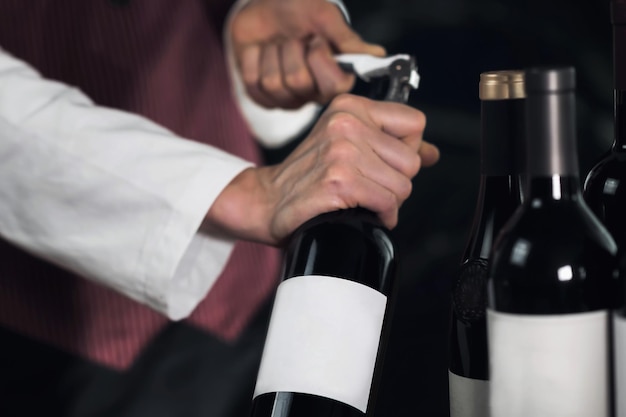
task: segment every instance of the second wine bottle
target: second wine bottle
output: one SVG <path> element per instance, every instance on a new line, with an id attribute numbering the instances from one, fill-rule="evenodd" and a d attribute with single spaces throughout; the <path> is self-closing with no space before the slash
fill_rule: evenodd
<path id="1" fill-rule="evenodd" d="M 608 417 L 611 411 L 610 344 L 610 317 L 617 286 L 615 242 L 604 227 L 592 213 L 583 200 L 580 186 L 576 134 L 575 95 L 575 69 L 570 67 L 531 68 L 525 72 L 527 133 L 527 172 L 529 179 L 524 203 L 507 224 L 495 243 L 488 281 L 488 324 L 490 367 L 490 417 Z"/>

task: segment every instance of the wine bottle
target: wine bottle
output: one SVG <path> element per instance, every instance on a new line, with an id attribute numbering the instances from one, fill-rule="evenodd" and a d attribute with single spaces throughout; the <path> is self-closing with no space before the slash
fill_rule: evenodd
<path id="1" fill-rule="evenodd" d="M 618 247 L 618 258 L 621 262 L 621 272 L 622 280 L 626 273 L 626 225 L 624 218 L 626 211 L 626 0 L 611 0 L 611 14 L 613 29 L 614 108 L 614 139 L 610 149 L 590 171 L 585 182 L 583 195 L 590 208 L 605 226 L 614 238 Z M 626 313 L 622 310 L 615 313 L 614 320 L 614 338 L 616 402 L 617 413 L 618 417 L 626 417 Z"/>
<path id="2" fill-rule="evenodd" d="M 480 183 L 479 192 L 470 234 L 461 262 L 459 274 L 452 293 L 452 307 L 449 340 L 449 388 L 451 417 L 484 417 L 488 415 L 488 363 L 486 314 L 487 298 L 487 267 L 492 246 L 497 234 L 521 203 L 522 195 L 521 187 L 519 146 L 523 145 L 524 119 L 524 71 L 491 71 L 480 74 L 479 95 L 481 102 Z"/>
<path id="3" fill-rule="evenodd" d="M 489 268 L 487 321 L 490 362 L 490 417 L 607 417 L 611 411 L 610 388 L 609 322 L 618 281 L 616 271 L 616 244 L 608 232 L 584 202 L 580 185 L 576 136 L 575 99 L 575 69 L 571 67 L 529 68 L 525 74 L 527 128 L 526 133 L 528 186 L 523 203 L 503 229 L 495 243 Z"/>
<path id="4" fill-rule="evenodd" d="M 392 307 L 396 266 L 396 249 L 388 231 L 373 212 L 360 208 L 354 208 L 322 214 L 306 222 L 293 233 L 286 247 L 283 278 L 277 290 L 255 388 L 252 410 L 252 417 L 362 417 L 372 410 L 377 385 L 380 378 Z M 391 101 L 406 102 L 409 89 L 417 87 L 414 60 L 410 58 L 394 60 L 387 68 L 389 92 L 385 99 Z"/>

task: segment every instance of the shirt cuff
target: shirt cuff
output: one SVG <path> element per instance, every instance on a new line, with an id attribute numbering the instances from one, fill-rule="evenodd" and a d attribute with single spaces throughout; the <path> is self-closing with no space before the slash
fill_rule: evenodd
<path id="1" fill-rule="evenodd" d="M 231 255 L 236 240 L 218 235 L 207 233 L 199 229 L 208 209 L 220 193 L 235 176 L 252 164 L 244 162 L 237 163 L 227 160 L 214 160 L 188 182 L 188 188 L 177 205 L 178 209 L 173 211 L 170 220 L 156 235 L 152 247 L 146 249 L 146 258 L 141 264 L 146 265 L 145 300 L 150 306 L 163 313 L 173 320 L 183 319 L 190 315 L 197 306 L 206 296 L 222 272 Z M 217 179 L 215 172 L 220 172 Z"/>

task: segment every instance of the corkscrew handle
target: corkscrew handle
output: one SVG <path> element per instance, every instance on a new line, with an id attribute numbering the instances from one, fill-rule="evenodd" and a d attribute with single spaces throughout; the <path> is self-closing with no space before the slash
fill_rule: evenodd
<path id="1" fill-rule="evenodd" d="M 366 82 L 383 81 L 387 81 L 387 85 L 383 100 L 402 103 L 407 103 L 411 89 L 418 89 L 420 78 L 415 60 L 413 57 L 407 54 L 400 54 L 383 58 L 362 54 L 342 54 L 335 57 L 341 68 L 345 71 L 353 73 Z"/>
<path id="2" fill-rule="evenodd" d="M 403 103 L 407 103 L 409 96 L 411 90 L 415 88 L 412 83 L 411 79 L 417 73 L 415 61 L 412 57 L 408 59 L 398 59 L 392 62 L 389 69 L 389 85 L 384 100 Z"/>

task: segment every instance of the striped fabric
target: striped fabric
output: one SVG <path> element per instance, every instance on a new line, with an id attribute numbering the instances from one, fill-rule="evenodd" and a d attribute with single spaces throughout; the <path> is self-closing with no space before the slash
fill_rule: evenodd
<path id="1" fill-rule="evenodd" d="M 221 40 L 223 19 L 229 7 L 228 1 L 186 0 L 1 0 L 0 5 L 0 45 L 14 55 L 27 61 L 47 77 L 78 86 L 97 103 L 142 114 L 183 136 L 216 146 L 254 162 L 261 162 L 257 148 L 231 98 Z M 126 369 L 167 322 L 163 316 L 112 291 L 70 274 L 0 241 L 0 324 L 35 339 L 116 369 Z M 241 241 L 236 246 L 229 262 L 208 296 L 187 321 L 219 336 L 227 342 L 235 339 L 275 287 L 280 255 L 275 249 Z"/>

